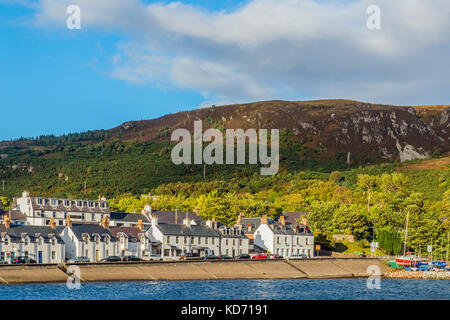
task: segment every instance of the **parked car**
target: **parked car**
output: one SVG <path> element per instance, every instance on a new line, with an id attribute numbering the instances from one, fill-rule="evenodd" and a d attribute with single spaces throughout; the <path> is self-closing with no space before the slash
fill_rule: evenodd
<path id="1" fill-rule="evenodd" d="M 283 256 L 275 254 L 268 254 L 267 257 L 269 259 L 283 259 Z"/>
<path id="2" fill-rule="evenodd" d="M 180 258 L 180 260 L 190 261 L 191 260 L 204 260 L 204 257 L 200 257 L 200 255 L 199 254 L 187 253 L 183 255 Z"/>
<path id="3" fill-rule="evenodd" d="M 256 260 L 262 259 L 266 259 L 269 257 L 265 254 L 257 254 L 259 255 L 255 255 L 251 258 L 254 259 L 258 259 Z"/>
<path id="4" fill-rule="evenodd" d="M 88 257 L 84 256 L 78 256 L 80 257 L 76 257 L 69 259 L 69 262 L 76 263 L 85 263 L 90 262 L 90 259 Z"/>
<path id="5" fill-rule="evenodd" d="M 24 256 L 20 256 L 18 257 L 13 259 L 12 263 L 15 264 L 33 264 L 38 263 L 33 259 L 32 259 L 29 257 Z"/>
<path id="6" fill-rule="evenodd" d="M 122 258 L 122 261 L 131 262 L 132 262 L 142 261 L 142 259 L 136 256 L 126 256 Z"/>
<path id="7" fill-rule="evenodd" d="M 304 254 L 294 254 L 290 255 L 286 258 L 289 259 L 301 259 L 306 258 L 308 257 Z"/>
<path id="8" fill-rule="evenodd" d="M 218 259 L 234 259 L 230 256 L 226 255 L 222 255 L 218 257 L 220 258 Z"/>
<path id="9" fill-rule="evenodd" d="M 147 261 L 161 261 L 163 260 L 161 256 L 156 254 L 148 254 L 143 256 L 142 260 Z"/>
<path id="10" fill-rule="evenodd" d="M 236 258 L 239 259 L 251 259 L 251 256 L 248 254 L 241 254 Z"/>
<path id="11" fill-rule="evenodd" d="M 203 258 L 206 260 L 217 260 L 221 258 L 215 255 L 208 255 Z"/>
<path id="12" fill-rule="evenodd" d="M 101 260 L 101 262 L 120 262 L 123 260 L 118 256 L 109 256 Z"/>

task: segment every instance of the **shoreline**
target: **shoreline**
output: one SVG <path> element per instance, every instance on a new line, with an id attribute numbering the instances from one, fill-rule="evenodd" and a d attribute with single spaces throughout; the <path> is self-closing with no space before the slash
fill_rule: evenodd
<path id="1" fill-rule="evenodd" d="M 12 284 L 65 283 L 70 278 L 66 269 L 76 265 L 80 269 L 80 283 L 99 282 L 154 281 L 190 281 L 213 280 L 278 280 L 301 279 L 337 279 L 368 278 L 371 274 L 367 273 L 368 267 L 378 266 L 380 271 L 381 279 L 450 279 L 450 272 L 443 273 L 409 272 L 402 270 L 390 270 L 382 260 L 375 258 L 312 258 L 308 259 L 288 260 L 235 260 L 203 261 L 163 261 L 141 262 L 97 263 L 29 265 L 0 265 L 0 286 Z"/>
<path id="2" fill-rule="evenodd" d="M 81 283 L 94 282 L 125 281 L 172 281 L 195 280 L 265 280 L 288 279 L 331 279 L 368 277 L 367 268 L 374 265 L 379 267 L 382 276 L 386 275 L 386 267 L 381 260 L 373 258 L 313 258 L 309 259 L 287 260 L 255 260 L 201 261 L 180 261 L 109 263 L 64 264 L 32 265 L 0 265 L 0 285 L 36 283 L 59 283 L 68 281 L 67 267 L 75 266 L 79 267 Z"/>

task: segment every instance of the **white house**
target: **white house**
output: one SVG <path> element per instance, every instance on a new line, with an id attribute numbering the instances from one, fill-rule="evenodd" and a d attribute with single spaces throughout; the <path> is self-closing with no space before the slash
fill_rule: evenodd
<path id="1" fill-rule="evenodd" d="M 119 249 L 117 240 L 111 233 L 109 229 L 109 222 L 106 216 L 102 221 L 102 225 L 78 224 L 72 224 L 70 218 L 67 219 L 66 224 L 61 236 L 66 246 L 66 258 L 69 259 L 76 257 L 84 256 L 89 258 L 91 262 L 97 262 L 109 256 L 115 256 L 119 255 Z"/>
<path id="2" fill-rule="evenodd" d="M 158 244 L 154 251 L 166 259 L 175 259 L 186 254 L 193 254 L 201 257 L 207 255 L 220 255 L 220 235 L 211 226 L 211 221 L 209 225 L 196 225 L 193 221 L 188 218 L 183 219 L 183 224 L 173 224 L 159 223 L 157 216 L 152 216 L 151 219 L 152 226 L 148 229 L 147 234 L 151 241 Z"/>
<path id="3" fill-rule="evenodd" d="M 229 227 L 222 225 L 216 229 L 220 236 L 220 255 L 226 255 L 234 258 L 242 254 L 249 254 L 249 238 L 245 236 L 241 228 L 239 227 Z"/>
<path id="4" fill-rule="evenodd" d="M 39 263 L 61 263 L 65 261 L 65 246 L 60 234 L 63 228 L 57 227 L 53 220 L 49 226 L 11 225 L 8 216 L 4 218 L 4 224 L 0 226 L 0 261 L 6 261 L 11 264 L 13 258 L 21 256 L 29 257 Z"/>
<path id="5" fill-rule="evenodd" d="M 23 213 L 27 218 L 28 223 L 32 225 L 37 225 L 44 226 L 48 225 L 52 217 L 58 226 L 64 226 L 64 222 L 69 215 L 73 223 L 100 223 L 103 217 L 110 217 L 110 207 L 105 199 L 99 201 L 72 199 L 51 198 L 43 197 L 31 197 L 28 191 L 24 191 L 21 197 L 16 199 L 15 202 L 16 209 Z"/>
<path id="6" fill-rule="evenodd" d="M 111 227 L 110 231 L 112 235 L 117 241 L 119 253 L 120 256 L 136 256 L 140 258 L 147 254 L 152 254 L 152 244 L 150 240 L 147 236 L 143 227 L 142 223 L 137 227 Z"/>
<path id="7" fill-rule="evenodd" d="M 308 257 L 313 257 L 314 253 L 314 237 L 311 231 L 306 226 L 295 224 L 296 225 L 287 224 L 284 216 L 280 216 L 278 221 L 268 222 L 267 216 L 265 216 L 261 219 L 261 223 L 254 233 L 254 243 L 260 247 L 265 248 L 270 253 L 280 255 L 287 258 L 290 255 L 295 255 L 304 254 Z"/>

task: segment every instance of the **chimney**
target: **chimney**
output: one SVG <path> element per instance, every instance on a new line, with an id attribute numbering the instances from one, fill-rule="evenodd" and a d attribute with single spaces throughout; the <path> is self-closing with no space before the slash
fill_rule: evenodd
<path id="1" fill-rule="evenodd" d="M 261 224 L 266 224 L 267 226 L 268 222 L 268 219 L 266 214 L 264 214 L 261 219 Z"/>
<path id="2" fill-rule="evenodd" d="M 109 229 L 109 218 L 106 216 L 102 218 L 101 222 L 101 226 L 106 229 Z"/>
<path id="3" fill-rule="evenodd" d="M 183 225 L 190 226 L 190 219 L 187 217 L 183 219 Z"/>
<path id="4" fill-rule="evenodd" d="M 71 227 L 72 226 L 72 222 L 70 216 L 67 216 L 65 223 L 65 224 L 67 227 Z"/>
<path id="5" fill-rule="evenodd" d="M 56 221 L 55 223 L 54 218 L 51 218 L 49 224 L 49 226 L 52 230 L 56 230 Z"/>
<path id="6" fill-rule="evenodd" d="M 213 222 L 211 220 L 207 220 L 206 222 L 206 226 L 210 228 L 213 228 Z"/>
<path id="7" fill-rule="evenodd" d="M 245 217 L 244 213 L 241 212 L 238 217 L 237 222 L 236 220 L 236 224 L 241 224 L 242 219 Z"/>
<path id="8" fill-rule="evenodd" d="M 10 216 L 4 216 L 3 223 L 8 230 L 10 228 L 11 220 Z"/>
<path id="9" fill-rule="evenodd" d="M 281 215 L 279 219 L 279 223 L 283 226 L 286 226 L 286 220 L 284 215 Z"/>
<path id="10" fill-rule="evenodd" d="M 24 190 L 22 194 L 22 198 L 23 196 L 25 198 L 30 196 L 29 192 L 25 190 Z"/>
<path id="11" fill-rule="evenodd" d="M 214 217 L 212 219 L 212 228 L 216 230 L 217 228 L 217 223 Z"/>
<path id="12" fill-rule="evenodd" d="M 195 213 L 198 215 L 199 214 L 199 210 L 198 207 L 195 207 L 193 211 Z"/>
<path id="13" fill-rule="evenodd" d="M 137 223 L 137 229 L 138 227 L 140 231 L 143 231 L 144 227 L 143 225 L 143 221 L 139 219 Z"/>

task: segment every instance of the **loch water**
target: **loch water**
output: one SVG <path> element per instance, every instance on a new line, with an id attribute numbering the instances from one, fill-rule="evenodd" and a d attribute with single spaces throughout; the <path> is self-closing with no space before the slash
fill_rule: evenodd
<path id="1" fill-rule="evenodd" d="M 147 281 L 123 282 L 82 283 L 80 289 L 69 289 L 65 283 L 0 285 L 0 300 L 146 300 L 361 300 L 450 300 L 450 280 L 416 279 L 381 279 L 380 289 L 368 289 L 367 284 L 367 279 L 297 279 L 295 280 L 251 280 L 199 281 Z"/>

